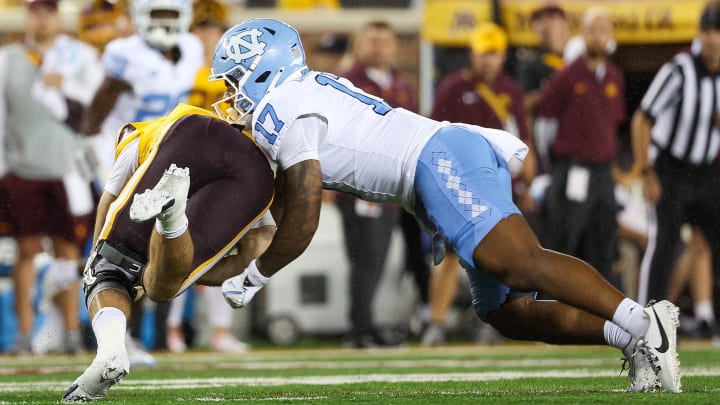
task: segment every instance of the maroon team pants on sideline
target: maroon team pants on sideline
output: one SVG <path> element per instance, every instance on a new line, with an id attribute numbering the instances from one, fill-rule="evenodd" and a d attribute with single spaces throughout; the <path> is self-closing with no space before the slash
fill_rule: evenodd
<path id="1" fill-rule="evenodd" d="M 0 206 L 5 199 L 5 209 L 0 208 L 0 228 L 9 227 L 8 235 L 17 237 L 46 235 L 61 237 L 80 246 L 86 242 L 90 233 L 91 215 L 77 217 L 72 215 L 70 211 L 65 187 L 62 180 L 33 180 L 25 179 L 13 174 L 7 174 L 0 183 Z M 0 229 L 0 236 L 4 230 Z"/>

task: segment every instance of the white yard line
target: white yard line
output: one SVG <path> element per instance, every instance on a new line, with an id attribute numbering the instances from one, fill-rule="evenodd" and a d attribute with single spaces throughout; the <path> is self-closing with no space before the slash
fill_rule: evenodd
<path id="1" fill-rule="evenodd" d="M 363 361 L 359 360 L 339 361 L 328 360 L 314 361 L 297 361 L 247 362 L 242 360 L 223 362 L 191 363 L 163 363 L 152 370 L 182 370 L 186 371 L 209 370 L 281 370 L 304 369 L 358 369 L 381 368 L 472 368 L 495 367 L 503 368 L 518 367 L 587 367 L 611 365 L 619 362 L 615 359 L 579 359 L 555 358 L 553 359 L 486 360 L 373 360 Z M 89 359 L 87 364 L 83 363 L 72 366 L 25 366 L 4 368 L 0 368 L 0 376 L 15 375 L 38 375 L 71 372 L 81 372 L 90 364 Z"/>
<path id="2" fill-rule="evenodd" d="M 283 402 L 298 401 L 311 401 L 328 399 L 328 396 L 299 396 L 295 397 L 285 397 L 259 398 L 234 398 L 230 399 L 210 397 L 192 398 L 176 398 L 175 402 L 186 402 L 184 401 L 193 402 L 245 402 L 250 401 L 254 402 L 263 401 L 279 401 Z"/>
<path id="3" fill-rule="evenodd" d="M 335 385 L 365 383 L 421 383 L 511 380 L 527 378 L 579 378 L 602 377 L 618 377 L 617 371 L 605 370 L 572 369 L 568 370 L 516 371 L 502 371 L 467 373 L 424 373 L 402 374 L 375 374 L 328 376 L 266 377 L 201 378 L 165 379 L 153 379 L 133 380 L 132 377 L 113 388 L 113 390 L 157 390 L 200 389 L 239 386 L 257 387 L 262 386 L 307 385 Z M 51 381 L 34 381 L 30 382 L 14 382 L 0 383 L 0 392 L 24 392 L 53 390 L 61 391 L 67 388 L 69 382 Z M 720 368 L 697 367 L 683 370 L 683 376 L 720 376 Z"/>

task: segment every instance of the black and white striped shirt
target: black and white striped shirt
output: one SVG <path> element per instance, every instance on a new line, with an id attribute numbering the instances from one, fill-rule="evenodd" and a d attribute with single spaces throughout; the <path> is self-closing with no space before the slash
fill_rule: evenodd
<path id="1" fill-rule="evenodd" d="M 720 110 L 720 75 L 709 74 L 699 56 L 688 53 L 682 53 L 677 55 L 660 69 L 642 100 L 640 108 L 654 123 L 652 129 L 652 144 L 650 155 L 654 159 L 662 150 L 677 159 L 692 165 L 705 165 L 714 162 L 720 148 L 720 131 L 715 124 L 715 116 Z"/>

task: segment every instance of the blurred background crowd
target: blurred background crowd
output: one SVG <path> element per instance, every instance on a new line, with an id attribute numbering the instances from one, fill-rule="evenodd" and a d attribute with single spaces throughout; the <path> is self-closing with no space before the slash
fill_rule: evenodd
<path id="1" fill-rule="evenodd" d="M 114 137 L 123 122 L 155 119 L 182 102 L 207 108 L 223 94 L 223 85 L 206 81 L 214 44 L 226 28 L 249 17 L 268 16 L 286 20 L 301 31 L 310 68 L 344 75 L 362 89 L 401 107 L 438 119 L 504 129 L 530 144 L 531 154 L 514 172 L 514 198 L 545 246 L 584 259 L 625 294 L 643 303 L 666 297 L 682 306 L 681 333 L 693 338 L 720 340 L 715 316 L 720 313 L 720 158 L 720 3 L 714 1 L 522 0 L 433 1 L 429 0 L 153 0 L 44 0 L 0 0 L 0 281 L 0 352 L 15 354 L 78 353 L 94 348 L 79 283 L 94 219 L 94 204 L 114 158 Z M 326 193 L 320 227 L 306 254 L 279 273 L 247 310 L 231 311 L 217 288 L 197 287 L 167 304 L 138 300 L 126 341 L 132 364 L 154 365 L 153 351 L 182 352 L 192 347 L 232 353 L 251 350 L 251 344 L 288 344 L 319 337 L 349 348 L 457 342 L 500 343 L 501 336 L 475 318 L 458 257 L 449 253 L 441 263 L 433 263 L 429 238 L 400 207 L 371 204 L 346 195 Z M 178 45 L 166 49 L 151 24 L 155 19 L 178 20 Z M 137 55 L 155 51 L 146 64 L 120 60 L 116 50 L 132 41 L 139 42 Z M 143 83 L 135 69 L 157 70 L 157 82 Z"/>

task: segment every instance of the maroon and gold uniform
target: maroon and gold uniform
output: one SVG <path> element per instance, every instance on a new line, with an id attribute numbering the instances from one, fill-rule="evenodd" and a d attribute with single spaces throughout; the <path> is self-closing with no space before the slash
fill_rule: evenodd
<path id="1" fill-rule="evenodd" d="M 552 76 L 542 92 L 537 109 L 537 116 L 557 119 L 558 123 L 557 135 L 551 149 L 551 155 L 555 158 L 576 160 L 597 164 L 607 164 L 614 160 L 617 150 L 617 133 L 619 125 L 625 120 L 626 112 L 624 97 L 625 91 L 624 77 L 618 68 L 610 63 L 606 63 L 604 75 L 600 77 L 589 69 L 583 58 L 579 58 L 565 69 Z"/>
<path id="2" fill-rule="evenodd" d="M 189 168 L 191 179 L 186 212 L 189 222 L 189 230 L 194 246 L 194 256 L 191 267 L 181 291 L 193 283 L 223 257 L 238 241 L 267 211 L 273 198 L 273 173 L 263 153 L 251 139 L 207 110 L 180 104 L 172 113 L 155 121 L 133 124 L 131 131 L 121 131 L 117 144 L 117 162 L 105 191 L 114 194 L 116 179 L 124 177 L 116 173 L 131 172 L 111 206 L 98 239 L 141 263 L 147 263 L 148 246 L 154 222 L 135 223 L 128 215 L 134 194 L 153 187 L 171 164 Z"/>
<path id="3" fill-rule="evenodd" d="M 467 69 L 462 69 L 447 76 L 439 85 L 431 115 L 432 119 L 467 123 L 492 128 L 503 129 L 526 141 L 528 137 L 526 114 L 521 90 L 507 75 L 502 74 L 490 85 L 481 82 L 472 78 L 471 72 Z"/>

